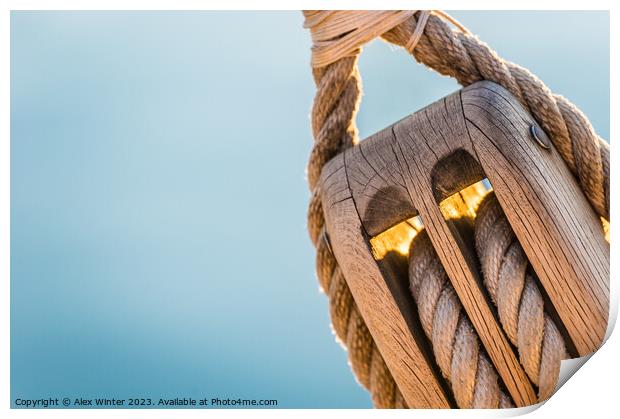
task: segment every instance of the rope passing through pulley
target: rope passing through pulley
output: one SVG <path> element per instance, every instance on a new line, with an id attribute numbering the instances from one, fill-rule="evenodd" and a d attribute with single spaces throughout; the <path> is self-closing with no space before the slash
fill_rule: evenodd
<path id="1" fill-rule="evenodd" d="M 553 94 L 545 84 L 526 69 L 504 60 L 457 21 L 443 11 L 304 11 L 305 24 L 312 36 L 312 69 L 317 89 L 312 111 L 312 128 L 314 143 L 307 169 L 309 185 L 312 193 L 308 216 L 308 230 L 317 251 L 316 267 L 321 287 L 328 296 L 333 327 L 337 336 L 348 348 L 351 366 L 361 384 L 370 390 L 375 407 L 405 407 L 405 403 L 360 313 L 326 238 L 324 217 L 317 183 L 322 169 L 330 159 L 359 142 L 355 119 L 361 96 L 361 83 L 357 60 L 363 45 L 379 37 L 408 51 L 419 62 L 443 75 L 454 77 L 463 87 L 482 80 L 489 80 L 506 88 L 536 120 L 549 135 L 552 143 L 578 182 L 583 193 L 598 216 L 609 221 L 609 145 L 598 136 L 584 114 L 564 97 Z M 548 398 L 555 387 L 559 361 L 565 354 L 552 320 L 545 312 L 540 294 L 526 273 L 527 262 L 510 228 L 493 197 L 489 195 L 480 207 L 476 220 L 476 247 L 481 260 L 484 280 L 508 337 L 517 348 L 520 358 L 531 381 L 538 387 L 540 401 Z M 464 393 L 457 389 L 454 394 L 463 394 L 464 408 L 472 405 L 476 393 Z M 540 334 L 539 346 L 526 345 L 528 334 Z M 501 392 L 486 400 L 508 405 Z M 416 271 L 415 240 L 410 255 L 413 264 L 409 269 Z M 469 328 L 465 324 L 459 327 L 467 337 Z M 494 219 L 490 225 L 485 224 L 484 219 Z M 449 302 L 449 289 L 445 292 Z"/>

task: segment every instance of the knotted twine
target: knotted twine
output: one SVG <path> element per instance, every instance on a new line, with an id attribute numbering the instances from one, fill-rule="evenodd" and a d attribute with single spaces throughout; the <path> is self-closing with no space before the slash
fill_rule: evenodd
<path id="1" fill-rule="evenodd" d="M 361 384 L 370 390 L 375 407 L 402 407 L 404 402 L 357 308 L 342 274 L 324 238 L 324 221 L 317 183 L 323 165 L 333 157 L 359 141 L 355 120 L 361 94 L 361 84 L 357 61 L 362 45 L 378 36 L 409 51 L 416 60 L 443 75 L 454 77 L 461 85 L 466 86 L 480 80 L 489 80 L 501 85 L 513 94 L 546 131 L 565 162 L 578 181 L 585 195 L 598 215 L 609 221 L 609 145 L 597 135 L 585 115 L 564 97 L 552 93 L 544 83 L 526 69 L 502 59 L 484 43 L 443 12 L 435 11 L 303 11 L 306 18 L 304 26 L 310 29 L 313 41 L 312 56 L 313 74 L 317 89 L 312 111 L 312 132 L 315 140 L 307 169 L 309 185 L 312 193 L 308 216 L 308 228 L 312 242 L 317 248 L 317 272 L 322 289 L 329 295 L 330 312 L 335 333 L 348 349 L 351 366 Z"/>

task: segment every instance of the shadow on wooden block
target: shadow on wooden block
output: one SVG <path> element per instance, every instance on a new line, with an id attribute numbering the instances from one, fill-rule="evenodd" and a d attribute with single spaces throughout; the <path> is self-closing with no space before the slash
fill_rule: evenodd
<path id="1" fill-rule="evenodd" d="M 411 407 L 450 407 L 451 399 L 429 355 L 428 343 L 423 339 L 415 308 L 400 278 L 402 267 L 395 253 L 377 261 L 373 256 L 371 238 L 416 215 L 420 217 L 472 324 L 516 405 L 524 406 L 536 403 L 535 392 L 497 320 L 482 287 L 472 247 L 447 224 L 438 204 L 445 198 L 486 177 L 490 181 L 509 220 L 578 354 L 584 355 L 595 351 L 601 343 L 606 329 L 609 303 L 609 249 L 598 220 L 557 151 L 540 147 L 531 137 L 530 130 L 537 123 L 505 89 L 490 82 L 479 82 L 436 102 L 363 141 L 335 158 L 324 167 L 320 183 L 326 226 L 334 252 L 361 313 L 404 397 Z"/>

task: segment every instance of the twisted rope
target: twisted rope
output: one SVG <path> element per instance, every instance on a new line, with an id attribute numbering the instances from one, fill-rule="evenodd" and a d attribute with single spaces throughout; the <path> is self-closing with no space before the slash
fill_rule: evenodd
<path id="1" fill-rule="evenodd" d="M 494 194 L 489 192 L 480 205 L 476 216 L 475 229 L 475 242 L 482 268 L 485 286 L 498 310 L 500 322 L 510 341 L 517 347 L 520 361 L 531 381 L 539 387 L 539 401 L 549 399 L 556 387 L 559 375 L 561 360 L 567 357 L 564 340 L 555 324 L 545 311 L 542 295 L 532 276 L 527 270 L 529 262 Z"/>
<path id="2" fill-rule="evenodd" d="M 465 313 L 461 304 L 433 247 L 426 231 L 422 231 L 413 240 L 410 247 L 409 272 L 410 290 L 417 305 L 422 326 L 426 335 L 431 342 L 436 361 L 443 375 L 450 384 L 458 406 L 462 408 L 501 408 L 514 407 L 510 399 L 500 387 L 498 375 L 487 354 L 483 351 L 478 337 Z"/>
<path id="3" fill-rule="evenodd" d="M 317 274 L 322 285 L 334 280 L 341 285 L 333 289 L 348 288 L 340 273 L 334 274 L 337 264 L 323 237 L 324 219 L 317 184 L 323 165 L 333 157 L 359 141 L 355 120 L 361 95 L 361 84 L 357 61 L 362 44 L 378 36 L 394 44 L 405 47 L 420 62 L 440 73 L 452 77 L 465 86 L 484 79 L 496 82 L 511 92 L 534 117 L 550 136 L 556 148 L 579 183 L 585 195 L 599 216 L 609 220 L 609 147 L 596 133 L 583 113 L 562 96 L 554 95 L 538 78 L 522 67 L 502 59 L 484 43 L 461 27 L 457 31 L 448 26 L 446 15 L 442 13 L 397 11 L 392 13 L 407 15 L 402 19 L 392 16 L 389 25 L 382 25 L 379 31 L 374 27 L 365 25 L 382 23 L 386 19 L 362 20 L 365 12 L 358 12 L 358 25 L 352 25 L 352 20 L 342 17 L 353 12 L 343 11 L 318 12 L 305 10 L 305 26 L 309 28 L 313 37 L 313 74 L 317 89 L 312 111 L 312 132 L 315 139 L 307 170 L 311 196 L 308 215 L 308 229 L 312 242 L 317 248 Z M 394 383 L 374 343 L 366 346 L 366 352 L 352 348 L 348 336 L 358 334 L 351 331 L 351 327 L 361 328 L 360 335 L 367 333 L 367 329 L 356 308 L 346 308 L 330 309 L 333 324 L 347 324 L 347 334 L 339 333 L 335 325 L 336 334 L 349 349 L 350 362 L 361 383 L 373 393 L 373 400 L 381 399 L 381 407 L 395 407 L 402 397 L 395 385 L 392 397 L 389 391 L 377 390 L 376 397 L 370 380 L 361 377 L 358 372 L 370 368 L 365 377 L 376 375 L 375 383 Z M 330 43 L 330 51 L 339 51 L 325 62 L 314 57 Z M 356 33 L 355 40 L 345 48 L 336 48 L 333 43 L 350 42 L 350 33 Z M 330 300 L 330 307 L 334 307 L 332 287 L 322 286 Z M 351 313 L 356 313 L 360 321 L 351 321 Z M 353 298 L 346 297 L 346 301 L 353 307 Z M 392 388 L 390 384 L 381 387 Z"/>

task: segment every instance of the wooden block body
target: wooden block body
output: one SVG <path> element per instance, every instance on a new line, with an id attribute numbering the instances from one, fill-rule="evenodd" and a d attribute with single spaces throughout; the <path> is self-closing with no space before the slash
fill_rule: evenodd
<path id="1" fill-rule="evenodd" d="M 411 407 L 449 407 L 450 396 L 434 365 L 428 344 L 417 322 L 415 309 L 405 286 L 378 261 L 373 258 L 369 242 L 372 237 L 413 216 L 419 215 L 458 295 L 485 348 L 516 405 L 523 406 L 537 403 L 535 392 L 495 316 L 476 266 L 474 251 L 445 220 L 438 204 L 445 198 L 486 177 L 490 181 L 514 231 L 579 354 L 584 355 L 595 351 L 601 343 L 606 330 L 609 300 L 609 249 L 598 220 L 557 151 L 543 149 L 531 138 L 530 129 L 536 122 L 506 90 L 490 82 L 479 82 L 423 109 L 365 140 L 325 165 L 320 183 L 327 230 L 333 250 L 359 308 L 404 397 Z"/>

